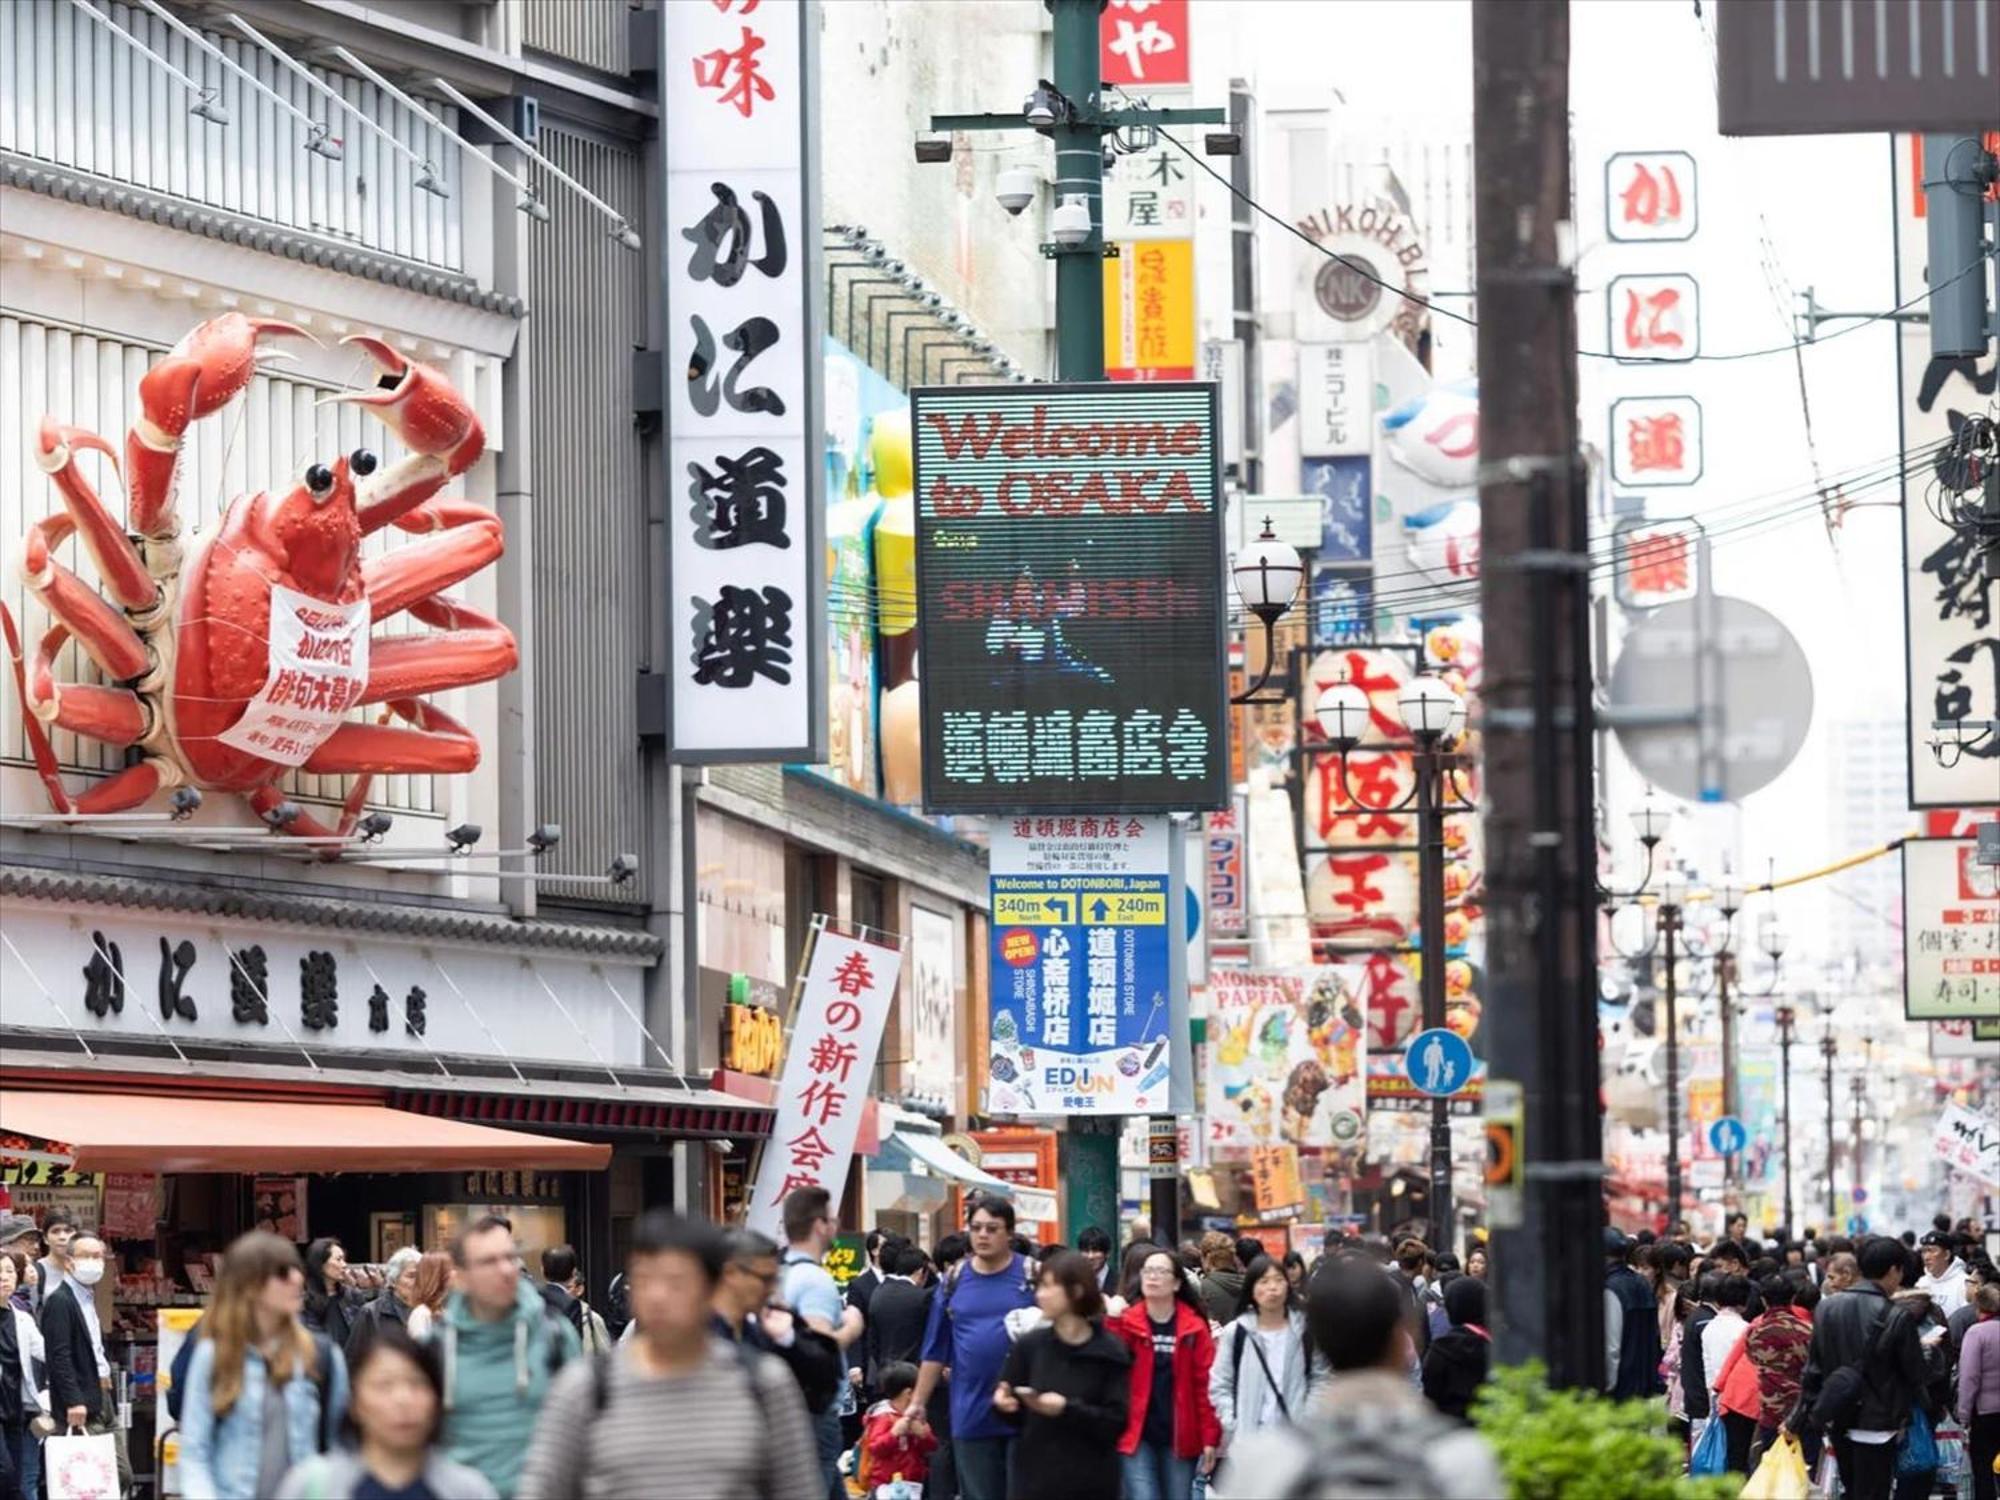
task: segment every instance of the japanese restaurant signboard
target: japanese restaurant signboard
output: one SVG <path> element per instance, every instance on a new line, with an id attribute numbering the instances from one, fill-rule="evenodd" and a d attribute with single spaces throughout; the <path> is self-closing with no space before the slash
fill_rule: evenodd
<path id="1" fill-rule="evenodd" d="M 1227 808 L 1229 740 L 1224 668 L 1225 564 L 1217 453 L 1216 386 L 1203 383 L 1163 383 L 1136 387 L 1052 385 L 1017 388 L 930 388 L 914 391 L 917 558 L 925 808 L 934 813 L 1121 812 L 1212 811 Z"/>
<path id="2" fill-rule="evenodd" d="M 1696 160 L 1685 151 L 1622 151 L 1611 154 L 1606 163 L 1606 208 L 1608 236 L 1615 241 L 1685 241 L 1695 236 L 1698 220 Z"/>
<path id="3" fill-rule="evenodd" d="M 823 760 L 826 740 L 821 424 L 817 376 L 820 366 L 815 58 L 819 41 L 817 8 L 807 0 L 721 0 L 664 7 L 665 184 L 668 424 L 670 740 L 681 762 Z"/>
<path id="4" fill-rule="evenodd" d="M 1102 10 L 1100 25 L 1100 77 L 1104 83 L 1129 88 L 1190 84 L 1190 0 L 1108 0 Z"/>
<path id="5" fill-rule="evenodd" d="M 1912 840 L 1903 844 L 1904 887 L 1905 1017 L 1914 1021 L 2000 1019 L 2000 868 L 1978 863 L 1975 839 L 1968 837 Z"/>
<path id="6" fill-rule="evenodd" d="M 771 1136 L 764 1147 L 746 1215 L 747 1227 L 778 1237 L 782 1201 L 794 1188 L 824 1186 L 838 1203 L 844 1188 L 889 1008 L 897 986 L 902 956 L 896 949 L 821 929 L 815 939 L 795 1010 Z"/>

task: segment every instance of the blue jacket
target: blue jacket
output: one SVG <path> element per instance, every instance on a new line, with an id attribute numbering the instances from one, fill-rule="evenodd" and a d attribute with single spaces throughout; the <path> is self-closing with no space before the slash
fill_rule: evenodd
<path id="1" fill-rule="evenodd" d="M 190 1361 L 180 1420 L 179 1463 L 180 1488 L 185 1500 L 256 1500 L 263 1431 L 263 1413 L 269 1376 L 264 1356 L 254 1350 L 246 1351 L 242 1385 L 237 1401 L 228 1413 L 218 1420 L 212 1407 L 215 1349 L 212 1339 L 201 1338 Z M 320 1430 L 320 1384 L 311 1371 L 301 1371 L 285 1383 L 283 1394 L 288 1426 L 288 1455 L 294 1464 L 318 1452 Z M 325 1376 L 330 1408 L 325 1430 L 335 1431 L 348 1405 L 348 1383 L 344 1358 L 337 1345 L 322 1344 L 329 1366 Z"/>

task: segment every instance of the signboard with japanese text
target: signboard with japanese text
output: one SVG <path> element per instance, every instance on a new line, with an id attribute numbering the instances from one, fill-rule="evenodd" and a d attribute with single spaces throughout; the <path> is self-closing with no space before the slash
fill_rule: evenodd
<path id="1" fill-rule="evenodd" d="M 1305 1195 L 1301 1180 L 1298 1148 L 1288 1142 L 1276 1145 L 1252 1147 L 1251 1164 L 1254 1205 L 1260 1217 L 1268 1222 L 1295 1217 L 1304 1205 Z"/>
<path id="2" fill-rule="evenodd" d="M 1652 609 L 1691 597 L 1695 591 L 1697 558 L 1693 539 L 1680 524 L 1627 520 L 1614 527 L 1613 540 L 1615 565 L 1614 588 L 1619 604 L 1629 611 Z"/>
<path id="3" fill-rule="evenodd" d="M 402 1059 L 415 1071 L 436 1071 L 433 1054 L 501 1060 L 507 1057 L 593 1066 L 653 1064 L 638 1027 L 642 990 L 636 966 L 553 953 L 522 954 L 487 942 L 441 943 L 222 917 L 10 900 L 5 923 L 10 942 L 0 953 L 0 1036 L 23 1028 L 95 1037 L 168 1038 L 188 1045 L 225 1046 L 248 1061 L 260 1049 L 283 1049 L 296 1061 L 299 1048 L 366 1052 L 379 1061 Z M 563 997 L 568 1020 L 549 1001 L 550 990 Z"/>
<path id="4" fill-rule="evenodd" d="M 1243 798 L 1238 796 L 1230 807 L 1206 815 L 1208 887 L 1207 912 L 1212 936 L 1224 939 L 1240 939 L 1248 936 L 1248 913 L 1244 863 L 1245 851 Z"/>
<path id="5" fill-rule="evenodd" d="M 822 928 L 816 934 L 797 1000 L 771 1135 L 763 1148 L 746 1215 L 747 1227 L 776 1236 L 784 1197 L 799 1186 L 822 1186 L 838 1200 L 844 1191 L 860 1121 L 902 961 L 898 950 Z"/>
<path id="6" fill-rule="evenodd" d="M 1699 287 L 1694 277 L 1680 273 L 1616 275 L 1609 280 L 1606 297 L 1608 328 L 1606 348 L 1618 359 L 1639 362 L 1682 361 L 1693 359 L 1700 351 Z"/>
<path id="7" fill-rule="evenodd" d="M 1302 217 L 1295 227 L 1319 248 L 1310 251 L 1301 245 L 1296 258 L 1303 278 L 1299 337 L 1306 340 L 1349 341 L 1387 332 L 1413 352 L 1428 325 L 1430 274 L 1425 243 L 1415 219 L 1385 199 L 1329 205 Z"/>
<path id="8" fill-rule="evenodd" d="M 1189 0 L 1107 0 L 1101 12 L 1099 77 L 1106 84 L 1129 88 L 1186 85 L 1191 82 Z"/>
<path id="9" fill-rule="evenodd" d="M 1697 170 L 1694 158 L 1685 151 L 1625 151 L 1611 154 L 1605 167 L 1607 234 L 1614 241 L 1685 241 L 1693 238 L 1698 226 Z"/>
<path id="10" fill-rule="evenodd" d="M 1688 485 L 1701 479 L 1704 467 L 1702 407 L 1694 397 L 1683 395 L 1624 397 L 1611 402 L 1609 444 L 1612 480 L 1623 489 Z"/>
<path id="11" fill-rule="evenodd" d="M 1169 901 L 1168 819 L 1086 815 L 1011 819 L 994 826 L 991 850 L 989 1111 L 1015 1115 L 1129 1114 L 1167 1107 L 1170 1084 L 1170 943 L 1185 933 L 1177 901 Z"/>
<path id="12" fill-rule="evenodd" d="M 908 987 L 910 1064 L 906 1074 L 905 1099 L 957 1114 L 958 1055 L 956 953 L 956 925 L 952 916 L 915 905 L 910 908 L 908 953 L 909 981 Z"/>
<path id="13" fill-rule="evenodd" d="M 1102 385 L 918 389 L 915 393 L 918 599 L 921 661 L 924 806 L 932 813 L 1209 811 L 1227 807 L 1229 738 L 1224 672 L 1225 562 L 1216 450 L 1215 387 L 1202 383 L 1119 388 Z"/>
<path id="14" fill-rule="evenodd" d="M 1302 343 L 1298 346 L 1298 389 L 1301 457 L 1312 458 L 1370 454 L 1373 440 L 1374 389 L 1370 343 L 1362 341 Z"/>
<path id="15" fill-rule="evenodd" d="M 1373 570 L 1366 564 L 1315 567 L 1312 581 L 1311 638 L 1313 646 L 1339 646 L 1371 639 L 1375 634 Z"/>
<path id="16" fill-rule="evenodd" d="M 1372 460 L 1365 452 L 1342 457 L 1308 458 L 1301 461 L 1302 489 L 1320 498 L 1322 510 L 1316 560 L 1319 565 L 1366 565 L 1372 562 L 1374 539 L 1373 521 Z"/>
<path id="17" fill-rule="evenodd" d="M 1105 376 L 1108 380 L 1124 382 L 1193 381 L 1196 363 L 1195 264 L 1193 239 L 1141 240 L 1118 245 L 1119 254 L 1104 261 Z"/>
<path id="18" fill-rule="evenodd" d="M 1937 720 L 2000 720 L 2000 581 L 1984 576 L 1976 535 L 1969 529 L 1953 529 L 1940 515 L 1936 447 L 1970 416 L 1989 414 L 1994 386 L 1994 361 L 1932 357 L 1925 323 L 1905 324 L 1898 331 L 1900 449 L 1911 458 L 1902 477 L 1904 599 L 1906 623 L 1910 806 L 1919 809 L 1968 806 L 1991 800 L 2000 781 L 2000 735 L 1964 734 L 1965 746 L 1941 759 L 1930 747 L 1933 739 L 1952 744 L 1955 732 L 1935 730 Z M 1898 135 L 1895 148 L 1897 304 L 1926 298 L 1927 239 L 1922 210 L 1920 142 Z"/>
<path id="19" fill-rule="evenodd" d="M 661 132 L 665 162 L 665 295 L 668 323 L 669 639 L 672 756 L 682 763 L 824 760 L 827 740 L 822 430 L 818 375 L 821 361 L 815 62 L 819 43 L 817 7 L 809 0 L 724 1 L 665 6 L 660 77 L 670 80 Z"/>
<path id="20" fill-rule="evenodd" d="M 1362 1133 L 1335 1131 L 1336 1116 L 1366 1119 L 1367 1036 L 1361 995 L 1349 968 L 1326 966 L 1296 970 L 1218 970 L 1210 976 L 1206 1095 L 1211 1150 L 1225 1152 L 1285 1144 L 1328 1150 L 1356 1150 Z"/>
<path id="21" fill-rule="evenodd" d="M 1934 1130 L 1934 1151 L 1951 1168 L 2000 1187 L 2000 1123 L 1953 1103 L 1947 1103 L 1941 1112 Z"/>
<path id="22" fill-rule="evenodd" d="M 1221 403 L 1222 459 L 1225 466 L 1241 470 L 1244 462 L 1245 353 L 1241 339 L 1207 339 L 1202 341 L 1198 353 L 1200 381 L 1217 383 Z"/>
<path id="23" fill-rule="evenodd" d="M 1903 844 L 1905 975 L 1905 1017 L 1914 1021 L 2000 1019 L 2000 869 L 1977 863 L 1975 839 L 1915 839 Z"/>
<path id="24" fill-rule="evenodd" d="M 1161 138 L 1145 151 L 1119 155 L 1105 174 L 1103 188 L 1103 231 L 1106 239 L 1118 242 L 1194 238 L 1196 216 L 1194 178 L 1199 169 L 1193 166 L 1179 147 Z M 1191 89 L 1159 90 L 1148 95 L 1152 108 L 1190 108 L 1195 102 Z"/>

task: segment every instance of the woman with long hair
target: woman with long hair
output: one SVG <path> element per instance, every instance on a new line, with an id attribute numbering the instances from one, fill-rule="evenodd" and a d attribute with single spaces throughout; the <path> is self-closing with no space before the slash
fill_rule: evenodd
<path id="1" fill-rule="evenodd" d="M 1008 1492 L 1012 1500 L 1091 1500 L 1119 1493 L 1118 1443 L 1128 1420 L 1130 1355 L 1122 1341 L 1102 1326 L 1104 1300 L 1091 1264 L 1076 1252 L 1058 1251 L 1041 1264 L 1034 1293 L 1045 1324 L 1024 1334 L 1009 1351 L 994 1397 L 995 1408 L 1022 1427 L 1011 1460 Z"/>
<path id="2" fill-rule="evenodd" d="M 1171 1252 L 1154 1248 L 1141 1259 L 1135 1284 L 1126 1287 L 1129 1305 L 1112 1326 L 1132 1354 L 1128 1419 L 1120 1443 L 1126 1500 L 1191 1500 L 1195 1475 L 1212 1471 L 1222 1431 L 1208 1392 L 1216 1350 L 1202 1303 Z"/>
<path id="3" fill-rule="evenodd" d="M 1127 1246 L 1122 1254 L 1118 1273 L 1105 1297 L 1107 1319 L 1114 1319 L 1120 1316 L 1135 1296 L 1140 1267 L 1148 1256 L 1162 1248 L 1148 1241 L 1135 1241 Z"/>
<path id="4" fill-rule="evenodd" d="M 343 1347 L 351 1335 L 361 1299 L 347 1281 L 348 1260 L 341 1242 L 335 1237 L 321 1237 L 310 1242 L 305 1257 L 305 1297 L 302 1319 L 307 1328 L 323 1334 Z"/>
<path id="5" fill-rule="evenodd" d="M 1331 1365 L 1311 1348 L 1302 1302 L 1282 1263 L 1260 1254 L 1251 1261 L 1233 1321 L 1226 1324 L 1219 1339 L 1209 1385 L 1211 1403 L 1224 1434 L 1223 1449 L 1240 1437 L 1267 1428 L 1300 1423 L 1309 1399 L 1331 1380 Z"/>
<path id="6" fill-rule="evenodd" d="M 436 1319 L 441 1313 L 454 1282 L 454 1265 L 449 1252 L 432 1251 L 424 1254 L 418 1263 L 413 1278 L 412 1301 L 406 1323 L 411 1336 L 421 1340 L 429 1337 Z"/>
<path id="7" fill-rule="evenodd" d="M 276 1500 L 370 1500 L 379 1497 L 424 1497 L 428 1500 L 495 1500 L 497 1493 L 490 1481 L 476 1470 L 443 1457 L 436 1447 L 443 1419 L 443 1375 L 439 1350 L 411 1339 L 406 1327 L 390 1318 L 365 1322 L 356 1329 L 349 1368 L 351 1396 L 342 1431 L 348 1446 L 309 1457 L 292 1468 L 276 1492 Z"/>
<path id="8" fill-rule="evenodd" d="M 180 1424 L 180 1483 L 185 1500 L 255 1500 L 275 1494 L 285 1473 L 295 1463 L 326 1448 L 348 1404 L 348 1377 L 340 1346 L 306 1328 L 300 1317 L 305 1295 L 304 1271 L 293 1244 L 270 1233 L 255 1230 L 236 1239 L 223 1258 L 214 1299 L 188 1367 Z"/>

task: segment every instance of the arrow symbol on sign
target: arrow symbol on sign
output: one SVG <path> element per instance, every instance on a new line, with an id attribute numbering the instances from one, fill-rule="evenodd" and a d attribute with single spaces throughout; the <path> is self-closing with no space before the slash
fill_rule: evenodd
<path id="1" fill-rule="evenodd" d="M 1105 901 L 1100 897 L 1091 904 L 1092 920 L 1097 923 L 1105 922 L 1109 909 Z"/>
<path id="2" fill-rule="evenodd" d="M 1045 914 L 1060 919 L 1064 914 L 1066 909 L 1060 898 L 1054 897 L 1045 898 L 1044 907 Z"/>

